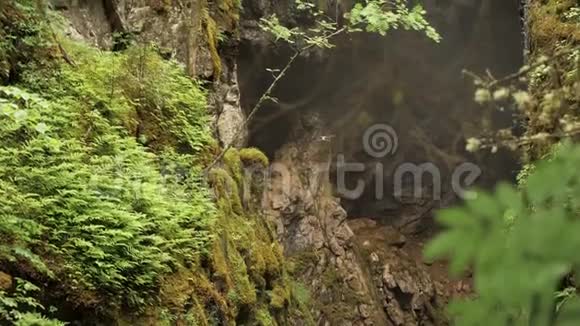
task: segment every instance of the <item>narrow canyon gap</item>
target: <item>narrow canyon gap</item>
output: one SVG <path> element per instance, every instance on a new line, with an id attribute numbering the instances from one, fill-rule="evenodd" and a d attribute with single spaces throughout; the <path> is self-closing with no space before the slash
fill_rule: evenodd
<path id="1" fill-rule="evenodd" d="M 348 35 L 337 40 L 338 48 L 302 55 L 274 91 L 278 103 L 270 102 L 260 109 L 249 125 L 250 145 L 260 148 L 273 159 L 280 147 L 297 137 L 291 130 L 304 119 L 315 119 L 325 125 L 325 134 L 318 135 L 314 141 L 322 141 L 332 148 L 333 170 L 340 155 L 345 161 L 365 164 L 365 171 L 346 173 L 346 183 L 352 190 L 360 179 L 366 184 L 363 194 L 356 198 L 347 198 L 337 189 L 336 193 L 350 218 L 371 218 L 386 224 L 407 225 L 421 207 L 446 199 L 457 200 L 451 193 L 452 175 L 460 164 L 468 162 L 476 164 L 483 172 L 474 186 L 490 188 L 500 180 L 512 181 L 518 165 L 513 156 L 507 152 L 470 154 L 465 149 L 466 139 L 479 135 L 485 129 L 509 128 L 517 125 L 510 108 L 489 114 L 474 101 L 474 89 L 470 78 L 461 72 L 465 69 L 482 75 L 487 69 L 495 76 L 501 76 L 518 70 L 523 62 L 523 39 L 519 4 L 517 0 L 463 1 L 423 1 L 431 21 L 444 39 L 438 45 L 418 33 L 406 31 L 394 32 L 384 37 L 362 33 Z M 246 38 L 241 43 L 238 63 L 242 106 L 247 114 L 273 79 L 267 68 L 280 69 L 292 53 L 282 45 L 273 45 Z M 405 163 L 417 164 L 432 163 L 440 173 L 440 181 L 436 181 L 429 173 L 423 174 L 421 196 L 393 197 L 395 171 Z M 398 145 L 397 149 L 379 158 L 371 156 L 363 147 L 365 131 L 377 124 L 387 124 L 393 128 Z M 408 173 L 402 181 L 404 194 L 413 193 L 413 177 Z M 383 184 L 384 197 L 376 197 L 376 181 Z M 377 164 L 381 164 L 383 172 L 382 181 L 375 174 Z M 441 191 L 435 194 L 434 182 L 440 183 Z M 334 169 L 330 178 L 337 179 Z"/>

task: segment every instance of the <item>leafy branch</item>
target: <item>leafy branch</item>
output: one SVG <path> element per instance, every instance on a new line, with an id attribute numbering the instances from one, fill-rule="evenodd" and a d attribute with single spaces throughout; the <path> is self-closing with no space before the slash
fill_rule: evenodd
<path id="1" fill-rule="evenodd" d="M 480 192 L 475 199 L 466 202 L 464 206 L 441 211 L 437 220 L 447 228 L 427 248 L 426 255 L 430 258 L 449 258 L 452 272 L 459 274 L 469 270 L 474 272 L 477 297 L 456 301 L 450 308 L 457 325 L 576 325 L 579 320 L 578 300 L 568 289 L 566 293 L 557 292 L 564 278 L 572 272 L 576 273 L 580 262 L 577 253 L 579 243 L 580 222 L 577 217 L 580 210 L 580 174 L 577 168 L 580 164 L 580 147 L 563 143 L 552 156 L 540 162 L 524 184 L 518 189 L 512 185 L 502 184 L 491 194 Z"/>
<path id="2" fill-rule="evenodd" d="M 504 129 L 469 139 L 467 143 L 467 150 L 473 152 L 483 149 L 490 149 L 494 153 L 500 146 L 515 150 L 522 147 L 539 145 L 543 143 L 552 144 L 562 139 L 573 138 L 580 134 L 580 120 L 573 113 L 578 107 L 580 100 L 578 89 L 580 85 L 580 50 L 572 48 L 561 48 L 550 56 L 540 56 L 533 61 L 516 72 L 500 78 L 494 77 L 489 71 L 481 76 L 469 71 L 463 73 L 472 78 L 477 89 L 475 93 L 475 101 L 488 110 L 497 110 L 502 111 L 506 108 L 515 108 L 514 112 L 527 121 L 528 131 L 525 135 L 514 135 L 511 129 Z M 569 66 L 563 67 L 557 64 L 562 59 L 569 62 Z M 532 90 L 528 89 L 528 85 L 532 85 Z M 534 86 L 541 83 L 542 87 Z"/>

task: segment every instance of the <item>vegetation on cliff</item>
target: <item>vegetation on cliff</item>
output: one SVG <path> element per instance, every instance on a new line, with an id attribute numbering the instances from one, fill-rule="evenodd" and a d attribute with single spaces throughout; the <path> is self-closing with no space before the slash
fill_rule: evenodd
<path id="1" fill-rule="evenodd" d="M 525 165 L 519 176 L 519 186 L 500 185 L 493 194 L 477 193 L 477 199 L 469 200 L 463 207 L 442 211 L 438 220 L 447 227 L 446 231 L 431 243 L 427 253 L 430 257 L 450 257 L 453 272 L 460 273 L 472 270 L 475 280 L 475 298 L 455 302 L 450 311 L 457 325 L 574 325 L 579 323 L 576 277 L 579 263 L 577 255 L 580 182 L 578 171 L 580 148 L 572 143 L 578 139 L 580 98 L 580 28 L 580 8 L 577 1 L 531 1 L 528 10 L 530 49 L 527 65 L 515 74 L 500 79 L 475 76 L 475 82 L 479 88 L 474 98 L 489 110 L 509 105 L 518 111 L 526 128 L 524 134 L 515 134 L 508 130 L 483 135 L 478 139 L 473 139 L 467 144 L 470 150 L 496 150 L 499 145 L 521 150 Z"/>
<path id="2" fill-rule="evenodd" d="M 244 164 L 268 164 L 266 157 L 254 148 L 231 152 L 224 168 L 210 170 L 210 185 L 202 182 L 201 173 L 215 149 L 206 108 L 206 89 L 186 75 L 179 63 L 162 59 L 154 44 L 131 44 L 121 52 L 103 51 L 63 38 L 56 32 L 61 19 L 35 1 L 2 2 L 0 16 L 2 37 L 0 49 L 0 210 L 0 321 L 20 325 L 61 325 L 56 319 L 67 321 L 143 324 L 182 323 L 192 325 L 251 323 L 273 325 L 287 314 L 303 314 L 299 302 L 293 299 L 293 282 L 286 273 L 284 259 L 266 223 L 248 203 L 242 204 L 240 189 L 244 187 L 241 170 Z"/>

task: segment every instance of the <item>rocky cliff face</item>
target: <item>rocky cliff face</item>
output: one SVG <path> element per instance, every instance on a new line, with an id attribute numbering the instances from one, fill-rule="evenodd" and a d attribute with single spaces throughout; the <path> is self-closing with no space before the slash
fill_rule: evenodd
<path id="1" fill-rule="evenodd" d="M 433 280 L 427 266 L 409 257 L 406 249 L 400 250 L 405 244 L 404 236 L 393 229 L 381 229 L 371 220 L 362 228 L 360 222 L 351 222 L 361 234 L 355 236 L 347 219 L 347 212 L 341 207 L 339 198 L 334 197 L 329 174 L 331 156 L 329 144 L 319 138 L 325 131 L 316 116 L 305 116 L 294 131 L 297 140 L 287 144 L 278 151 L 272 166 L 272 176 L 263 203 L 267 217 L 277 226 L 277 234 L 284 248 L 285 254 L 294 266 L 294 274 L 308 286 L 314 299 L 311 311 L 318 325 L 444 325 L 445 321 L 440 312 L 449 295 L 442 283 Z M 380 237 L 379 242 L 363 232 L 370 232 Z"/>

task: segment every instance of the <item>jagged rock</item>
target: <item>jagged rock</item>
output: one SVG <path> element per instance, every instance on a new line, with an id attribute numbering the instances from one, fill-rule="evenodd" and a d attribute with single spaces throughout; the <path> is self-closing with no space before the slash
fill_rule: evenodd
<path id="1" fill-rule="evenodd" d="M 334 325 L 386 325 L 386 318 L 381 313 L 382 307 L 375 305 L 369 286 L 369 281 L 365 276 L 352 245 L 353 233 L 346 221 L 347 215 L 337 199 L 331 196 L 328 163 L 328 147 L 325 143 L 312 141 L 314 134 L 321 132 L 320 120 L 303 118 L 307 126 L 299 126 L 295 133 L 300 136 L 297 141 L 287 144 L 277 152 L 276 157 L 272 166 L 274 171 L 263 200 L 263 207 L 269 219 L 277 225 L 278 236 L 284 247 L 285 253 L 291 257 L 305 251 L 316 251 L 320 258 L 312 270 L 306 275 L 300 275 L 309 286 L 315 302 L 324 303 L 312 306 L 313 315 L 319 315 L 320 319 Z M 312 168 L 314 162 L 319 163 L 316 170 Z M 340 311 L 340 318 L 336 316 Z"/>
<path id="2" fill-rule="evenodd" d="M 291 257 L 305 251 L 315 250 L 319 258 L 302 276 L 309 287 L 315 302 L 322 303 L 323 307 L 314 304 L 312 314 L 337 325 L 413 325 L 434 323 L 431 302 L 436 301 L 435 286 L 423 264 L 414 261 L 400 250 L 407 242 L 407 238 L 392 226 L 379 226 L 375 221 L 362 219 L 346 222 L 347 214 L 331 194 L 329 176 L 316 173 L 311 167 L 314 162 L 323 162 L 329 158 L 323 143 L 312 141 L 314 134 L 321 133 L 323 128 L 320 124 L 316 127 L 310 124 L 314 120 L 308 120 L 308 127 L 298 126 L 294 134 L 299 136 L 296 140 L 285 145 L 278 151 L 273 165 L 274 171 L 263 200 L 263 207 L 270 220 L 277 225 L 277 233 L 287 255 Z M 368 250 L 369 256 L 365 257 L 356 249 L 358 245 Z M 339 320 L 334 317 L 332 307 L 343 312 Z M 364 234 L 364 241 L 356 242 L 360 234 Z M 328 279 L 328 273 L 336 274 L 336 278 Z M 370 274 L 362 271 L 369 270 Z"/>

